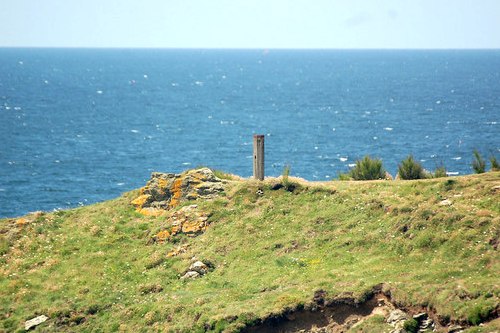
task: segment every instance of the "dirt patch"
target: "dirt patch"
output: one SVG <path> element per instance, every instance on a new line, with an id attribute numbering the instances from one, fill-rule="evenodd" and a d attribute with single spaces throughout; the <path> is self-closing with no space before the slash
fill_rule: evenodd
<path id="1" fill-rule="evenodd" d="M 380 292 L 370 299 L 362 303 L 358 303 L 355 299 L 343 297 L 342 298 L 326 301 L 322 297 L 318 297 L 317 293 L 314 300 L 314 304 L 305 308 L 293 310 L 281 315 L 270 316 L 254 326 L 245 328 L 242 332 L 249 333 L 257 332 L 264 333 L 326 332 L 338 333 L 347 331 L 348 329 L 366 319 L 377 314 L 386 316 L 395 308 L 387 297 Z"/>
<path id="2" fill-rule="evenodd" d="M 413 318 L 417 323 L 418 329 L 422 331 L 431 330 L 429 331 L 460 332 L 470 323 L 444 320 L 433 309 L 419 306 L 409 307 L 392 300 L 390 290 L 381 284 L 373 288 L 371 292 L 367 294 L 364 301 L 359 301 L 350 294 L 340 295 L 334 298 L 328 298 L 326 292 L 319 290 L 315 292 L 312 302 L 305 306 L 294 309 L 290 309 L 281 314 L 274 314 L 259 320 L 252 325 L 245 328 L 240 332 L 249 333 L 342 333 L 376 315 L 383 316 L 386 324 L 392 327 L 391 332 L 401 332 L 405 321 Z M 498 313 L 494 313 L 488 320 L 498 318 Z"/>

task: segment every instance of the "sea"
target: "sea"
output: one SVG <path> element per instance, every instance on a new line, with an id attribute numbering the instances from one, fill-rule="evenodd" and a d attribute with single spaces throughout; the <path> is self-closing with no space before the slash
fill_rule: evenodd
<path id="1" fill-rule="evenodd" d="M 472 150 L 477 149 L 486 159 L 493 155 L 500 159 L 500 50 L 272 50 L 138 49 L 76 49 L 0 48 L 0 217 L 12 217 L 39 210 L 47 211 L 85 205 L 117 197 L 122 193 L 143 186 L 153 171 L 178 173 L 191 168 L 205 166 L 246 177 L 252 176 L 252 139 L 254 134 L 265 134 L 265 176 L 279 176 L 288 165 L 292 175 L 315 181 L 333 180 L 365 155 L 381 158 L 386 169 L 394 176 L 401 160 L 411 153 L 428 171 L 444 165 L 450 175 L 471 174 Z"/>

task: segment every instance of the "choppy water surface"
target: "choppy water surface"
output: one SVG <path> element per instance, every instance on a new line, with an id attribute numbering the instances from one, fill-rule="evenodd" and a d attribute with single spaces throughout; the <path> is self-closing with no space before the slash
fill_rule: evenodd
<path id="1" fill-rule="evenodd" d="M 244 176 L 251 176 L 252 134 L 266 134 L 266 175 L 280 175 L 285 164 L 291 165 L 292 174 L 311 180 L 330 180 L 365 154 L 381 157 L 387 169 L 394 174 L 399 162 L 410 152 L 430 170 L 443 163 L 450 172 L 461 174 L 471 173 L 472 150 L 476 148 L 486 156 L 500 151 L 500 51 L 374 51 L 146 50 L 35 49 L 0 49 L 0 216 L 18 215 L 30 211 L 72 206 L 113 198 L 123 192 L 143 185 L 152 170 L 176 172 L 202 164 Z"/>

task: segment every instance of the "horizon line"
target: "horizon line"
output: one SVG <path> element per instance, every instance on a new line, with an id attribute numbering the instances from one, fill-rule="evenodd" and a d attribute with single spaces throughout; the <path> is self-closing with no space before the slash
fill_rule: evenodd
<path id="1" fill-rule="evenodd" d="M 452 48 L 412 48 L 382 47 L 378 48 L 372 47 L 368 47 L 364 48 L 360 47 L 347 48 L 339 47 L 286 47 L 162 47 L 132 46 L 0 46 L 0 49 L 94 49 L 109 50 L 113 49 L 120 50 L 252 50 L 269 51 L 273 50 L 306 51 L 371 51 L 469 51 L 492 50 L 490 51 L 500 50 L 500 47 L 460 48 L 462 47 Z"/>

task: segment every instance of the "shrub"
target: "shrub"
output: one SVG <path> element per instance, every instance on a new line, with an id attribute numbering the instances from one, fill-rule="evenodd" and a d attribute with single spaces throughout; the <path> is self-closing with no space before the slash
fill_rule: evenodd
<path id="1" fill-rule="evenodd" d="M 414 319 L 410 319 L 405 321 L 403 327 L 406 332 L 413 333 L 417 333 L 418 331 L 419 326 L 418 322 Z"/>
<path id="2" fill-rule="evenodd" d="M 500 171 L 500 165 L 497 160 L 495 156 L 492 155 L 489 160 L 490 160 L 491 166 L 491 171 Z"/>
<path id="3" fill-rule="evenodd" d="M 433 178 L 438 178 L 447 177 L 446 168 L 444 166 L 440 166 L 436 168 L 433 175 Z"/>
<path id="4" fill-rule="evenodd" d="M 400 163 L 402 164 L 398 164 L 398 171 L 400 178 L 405 180 L 420 179 L 425 178 L 424 170 L 422 166 L 419 162 L 414 159 L 412 155 L 410 155 Z"/>
<path id="5" fill-rule="evenodd" d="M 372 159 L 368 156 L 366 156 L 361 160 L 357 160 L 355 165 L 349 172 L 349 176 L 356 180 L 366 180 L 385 179 L 385 171 L 382 165 L 382 161 L 379 159 Z"/>
<path id="6" fill-rule="evenodd" d="M 351 175 L 350 177 L 349 173 L 341 173 L 339 172 L 338 176 L 338 180 L 345 181 L 352 180 Z"/>
<path id="7" fill-rule="evenodd" d="M 485 172 L 486 164 L 486 162 L 485 161 L 477 150 L 475 150 L 473 151 L 474 159 L 472 165 L 473 170 L 478 174 L 483 173 Z"/>

